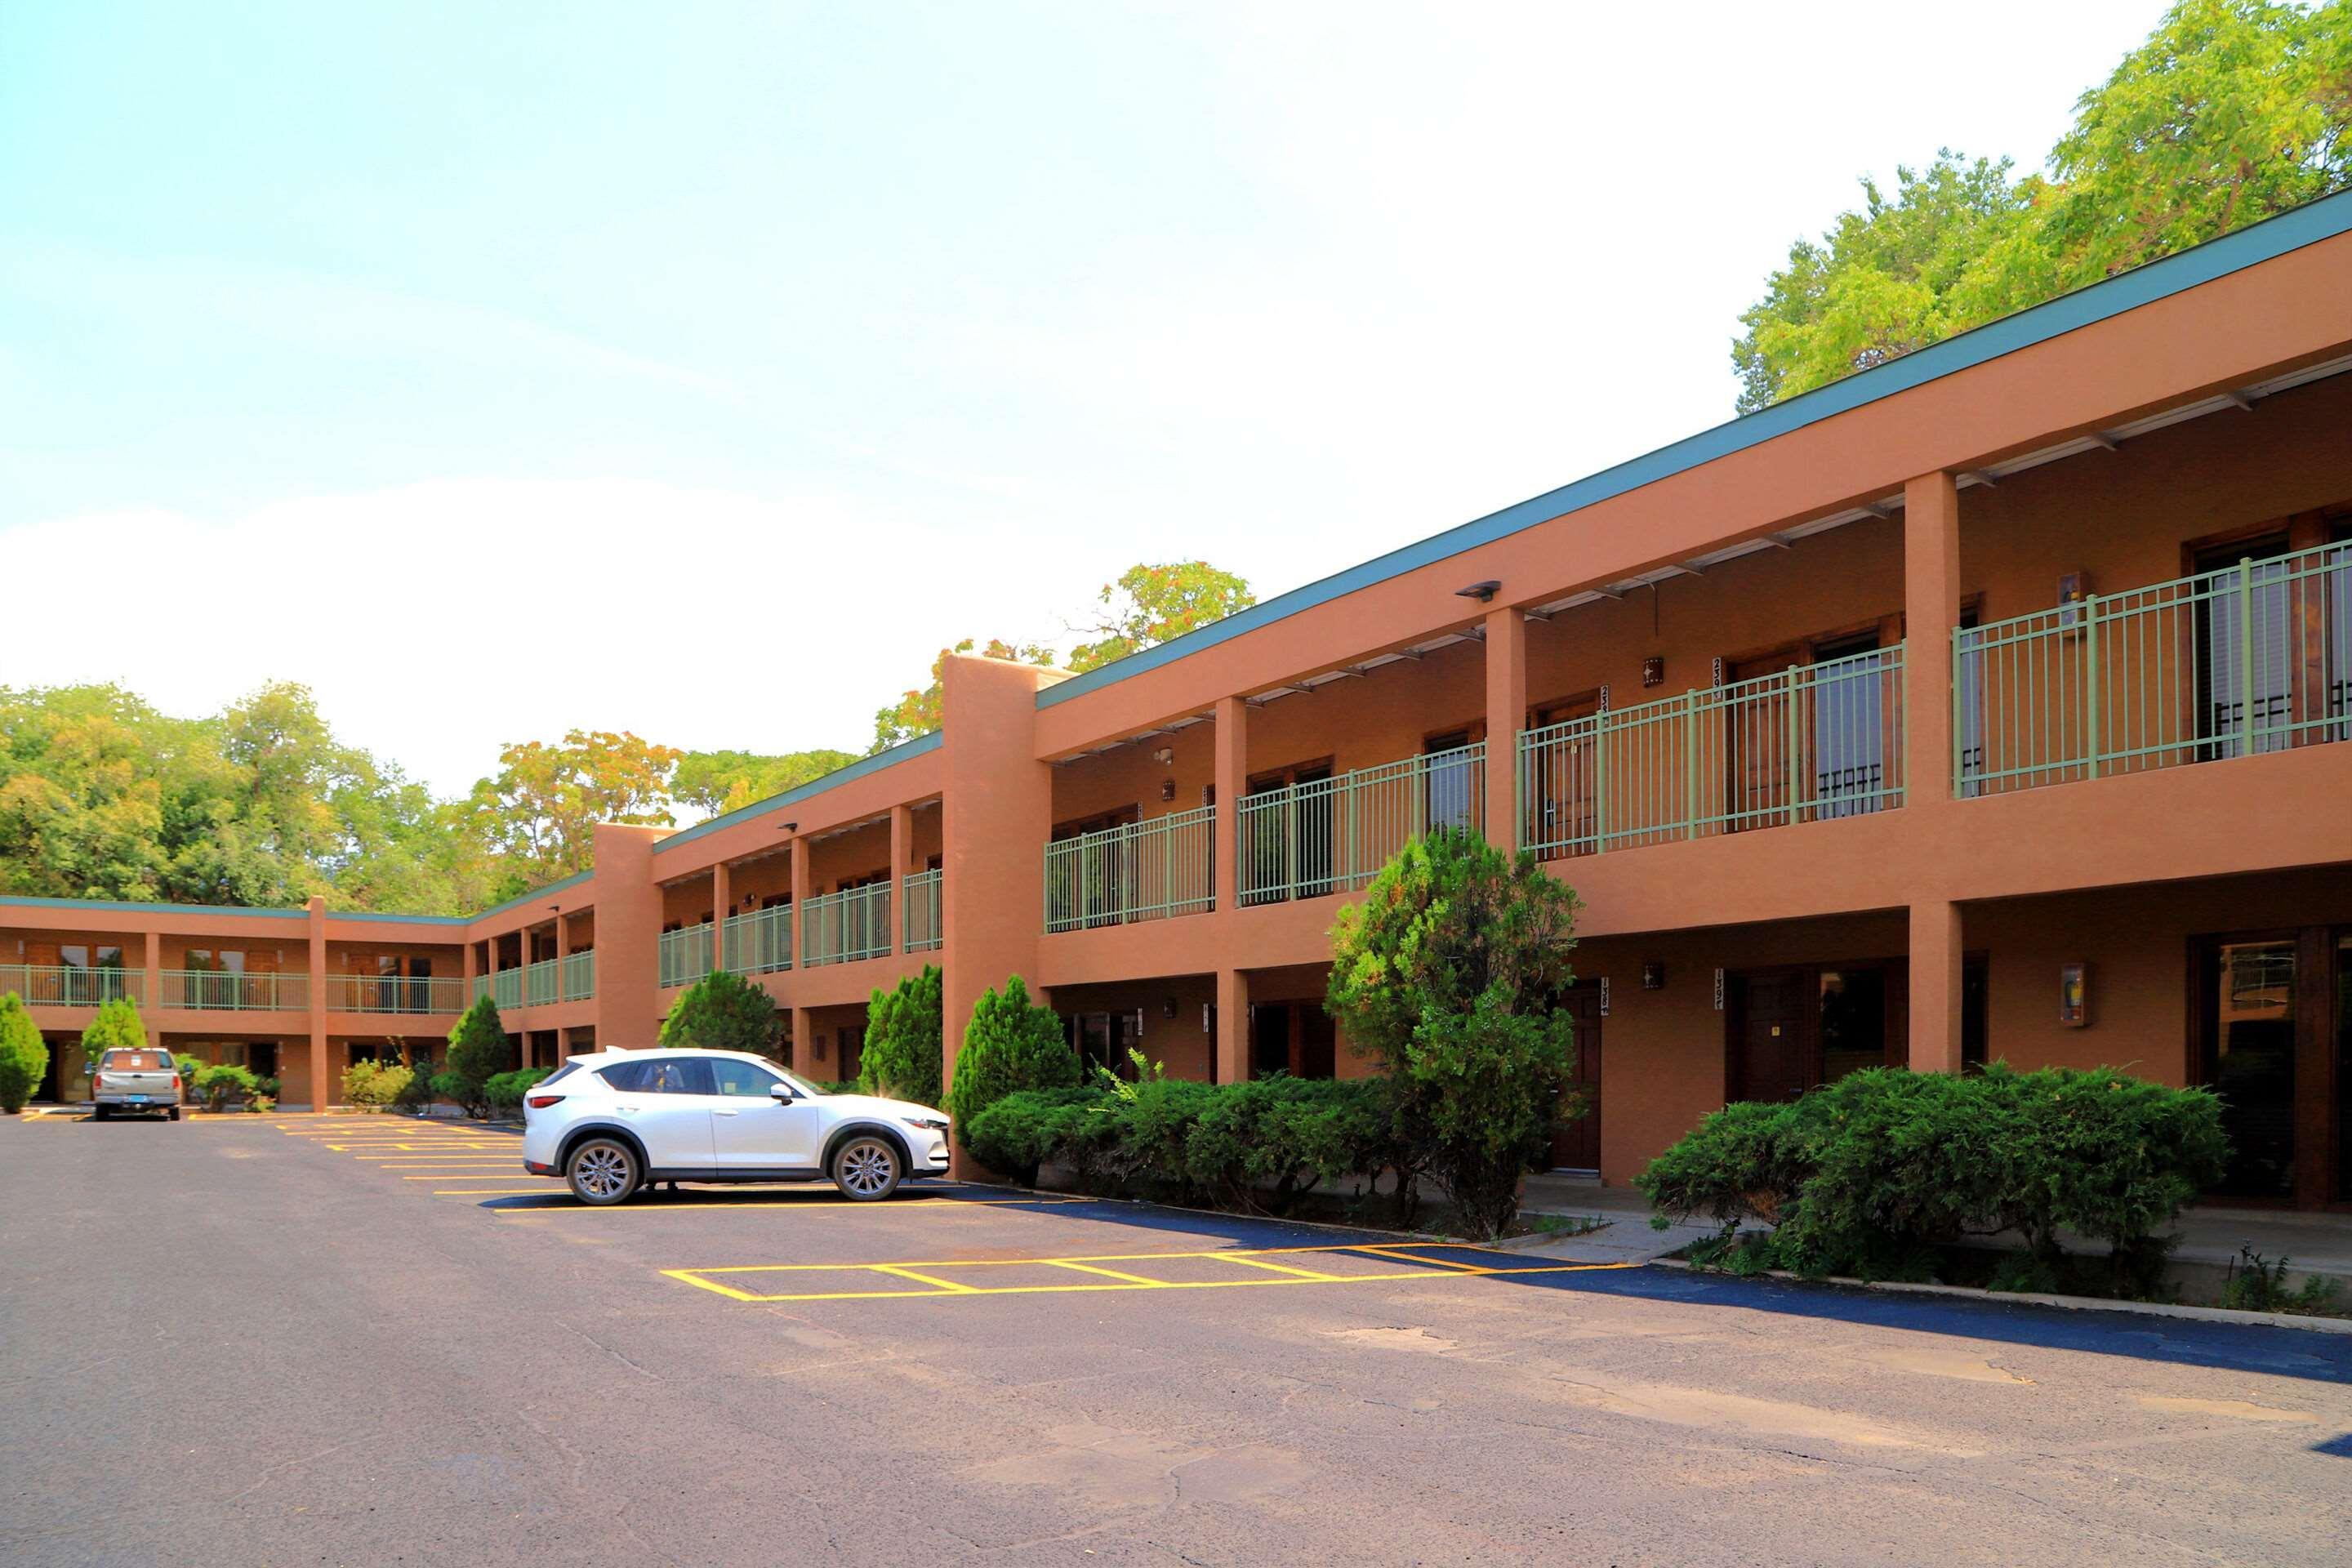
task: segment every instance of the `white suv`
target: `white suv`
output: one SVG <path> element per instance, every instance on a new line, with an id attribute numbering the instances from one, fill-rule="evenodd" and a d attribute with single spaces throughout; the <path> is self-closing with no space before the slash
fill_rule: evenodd
<path id="1" fill-rule="evenodd" d="M 574 1057 L 525 1096 L 525 1167 L 534 1174 L 564 1176 L 579 1201 L 596 1205 L 616 1205 L 654 1182 L 739 1183 L 830 1180 L 853 1201 L 887 1199 L 906 1177 L 945 1173 L 950 1161 L 947 1115 L 933 1108 L 871 1096 L 825 1094 L 761 1057 L 720 1050 L 614 1050 Z"/>

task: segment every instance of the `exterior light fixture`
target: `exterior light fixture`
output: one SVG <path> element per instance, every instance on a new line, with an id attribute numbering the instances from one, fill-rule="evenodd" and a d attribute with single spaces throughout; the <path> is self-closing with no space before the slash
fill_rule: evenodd
<path id="1" fill-rule="evenodd" d="M 1164 802 L 1172 802 L 1176 797 L 1176 781 L 1171 777 L 1163 779 L 1160 787 L 1160 799 Z"/>
<path id="2" fill-rule="evenodd" d="M 1499 580 L 1484 580 L 1455 590 L 1456 595 L 1474 599 L 1482 604 L 1492 602 L 1502 584 Z"/>
<path id="3" fill-rule="evenodd" d="M 799 826 L 797 821 L 786 821 L 779 825 L 779 831 L 789 832 L 795 831 Z"/>
<path id="4" fill-rule="evenodd" d="M 1662 991 L 1665 985 L 1665 967 L 1662 962 L 1645 960 L 1641 966 L 1641 982 L 1643 989 L 1649 991 Z"/>
<path id="5" fill-rule="evenodd" d="M 1663 656 L 1650 656 L 1643 658 L 1642 669 L 1642 684 L 1645 689 L 1662 685 L 1665 678 L 1665 661 Z"/>
<path id="6" fill-rule="evenodd" d="M 1172 747 L 1164 746 L 1152 751 L 1151 757 L 1155 763 L 1164 766 L 1172 763 L 1173 757 Z"/>

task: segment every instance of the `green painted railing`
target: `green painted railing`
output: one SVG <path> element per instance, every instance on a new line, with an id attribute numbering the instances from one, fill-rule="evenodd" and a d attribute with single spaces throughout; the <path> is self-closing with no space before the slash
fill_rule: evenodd
<path id="1" fill-rule="evenodd" d="M 165 970 L 162 972 L 162 1007 L 197 1010 L 248 1011 L 296 1011 L 308 1009 L 310 995 L 308 973 L 246 973 L 209 970 Z"/>
<path id="2" fill-rule="evenodd" d="M 709 921 L 661 934 L 657 944 L 658 984 L 665 988 L 689 984 L 705 977 L 713 969 L 712 928 Z"/>
<path id="3" fill-rule="evenodd" d="M 1954 792 L 1966 797 L 2352 739 L 2352 543 L 2337 543 L 2116 593 L 1954 632 Z"/>
<path id="4" fill-rule="evenodd" d="M 1484 742 L 1249 795 L 1239 803 L 1238 899 L 1244 906 L 1356 890 L 1365 885 L 1405 842 L 1444 826 L 1483 830 L 1486 750 Z"/>
<path id="5" fill-rule="evenodd" d="M 910 952 L 940 950 L 943 943 L 942 910 L 943 872 L 935 868 L 905 877 L 904 920 L 905 950 Z"/>
<path id="6" fill-rule="evenodd" d="M 801 917 L 801 962 L 803 968 L 887 955 L 891 950 L 889 883 L 881 882 L 808 900 Z"/>
<path id="7" fill-rule="evenodd" d="M 730 917 L 724 924 L 722 942 L 722 967 L 737 974 L 776 973 L 793 968 L 794 909 L 788 903 Z"/>
<path id="8" fill-rule="evenodd" d="M 1045 929 L 1051 932 L 1161 919 L 1214 909 L 1213 844 L 1215 808 L 1203 807 L 1072 837 L 1045 846 Z"/>
<path id="9" fill-rule="evenodd" d="M 454 977 L 332 974 L 327 976 L 327 1010 L 339 1013 L 451 1014 L 461 1012 L 465 1004 L 463 981 Z"/>
<path id="10" fill-rule="evenodd" d="M 561 1000 L 567 1003 L 593 999 L 595 993 L 595 955 L 593 949 L 566 954 L 562 961 L 561 984 Z"/>
<path id="11" fill-rule="evenodd" d="M 142 971 L 121 968 L 45 965 L 0 964 L 0 994 L 15 993 L 28 1005 L 94 1006 L 124 997 L 139 1003 L 144 1000 L 144 976 Z"/>
<path id="12" fill-rule="evenodd" d="M 1872 813 L 1902 805 L 1904 645 L 1897 645 L 1522 732 L 1519 738 L 1520 845 L 1548 858 Z"/>
<path id="13" fill-rule="evenodd" d="M 498 972 L 491 979 L 491 993 L 496 1006 L 502 1010 L 520 1008 L 523 1004 L 523 969 L 517 967 Z"/>
<path id="14" fill-rule="evenodd" d="M 523 971 L 525 1005 L 530 1006 L 553 1005 L 559 998 L 559 960 L 551 958 L 530 963 Z"/>

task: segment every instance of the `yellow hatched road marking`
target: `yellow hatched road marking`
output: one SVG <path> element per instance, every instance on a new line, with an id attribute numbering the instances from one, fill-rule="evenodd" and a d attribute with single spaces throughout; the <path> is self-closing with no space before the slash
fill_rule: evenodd
<path id="1" fill-rule="evenodd" d="M 693 1203 L 668 1202 L 604 1206 L 561 1203 L 501 1208 L 491 1212 L 504 1217 L 553 1214 L 662 1215 L 762 1209 L 861 1208 L 875 1212 L 878 1206 L 867 1202 L 837 1198 L 817 1198 L 749 1203 L 725 1201 L 713 1193 L 697 1193 L 714 1201 Z M 918 1208 L 945 1207 L 972 1209 L 992 1206 L 1064 1206 L 1087 1201 L 1076 1199 L 968 1199 L 943 1197 L 899 1199 L 879 1205 L 879 1212 L 893 1213 Z"/>
<path id="2" fill-rule="evenodd" d="M 1288 1265 L 1274 1263 L 1254 1258 L 1235 1256 L 1218 1259 L 1220 1261 L 1275 1271 L 1310 1279 L 1327 1280 L 1347 1278 L 1294 1268 Z"/>
<path id="3" fill-rule="evenodd" d="M 488 1195 L 535 1194 L 546 1193 L 547 1189 L 542 1185 L 528 1188 L 507 1188 L 451 1190 L 435 1190 L 431 1195 Z M 466 1179 L 453 1177 L 441 1179 Z"/>
<path id="4" fill-rule="evenodd" d="M 1480 1253 L 1507 1260 L 1517 1255 L 1452 1243 L 1407 1243 L 1386 1247 L 1343 1243 L 1286 1247 L 1088 1256 L 1061 1258 L 972 1259 L 892 1263 L 787 1264 L 662 1270 L 663 1275 L 737 1300 L 753 1303 L 1097 1292 L 1124 1290 L 1210 1289 L 1482 1278 L 1612 1270 L 1639 1267 L 1632 1263 L 1477 1265 L 1417 1256 L 1431 1249 Z M 1367 1253 L 1415 1266 L 1405 1269 L 1362 1275 L 1318 1275 L 1304 1269 L 1280 1269 L 1276 1277 L 1181 1281 L 1157 1280 L 1087 1265 L 1109 1262 L 1204 1258 L 1250 1264 L 1268 1253 L 1287 1256 L 1312 1253 Z M 929 1291 L 845 1290 L 774 1293 L 747 1292 L 711 1276 L 815 1273 L 882 1273 L 938 1287 Z M 919 1270 L 969 1269 L 1041 1265 L 1063 1267 L 1108 1277 L 1107 1281 L 1048 1285 L 979 1286 L 934 1278 Z"/>

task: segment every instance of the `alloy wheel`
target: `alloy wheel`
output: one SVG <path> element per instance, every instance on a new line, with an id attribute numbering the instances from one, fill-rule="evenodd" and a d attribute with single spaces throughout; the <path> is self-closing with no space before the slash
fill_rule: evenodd
<path id="1" fill-rule="evenodd" d="M 877 1139 L 867 1138 L 856 1141 L 843 1151 L 835 1163 L 835 1181 L 847 1194 L 857 1199 L 875 1199 L 887 1194 L 898 1184 L 898 1160 L 894 1150 Z"/>

